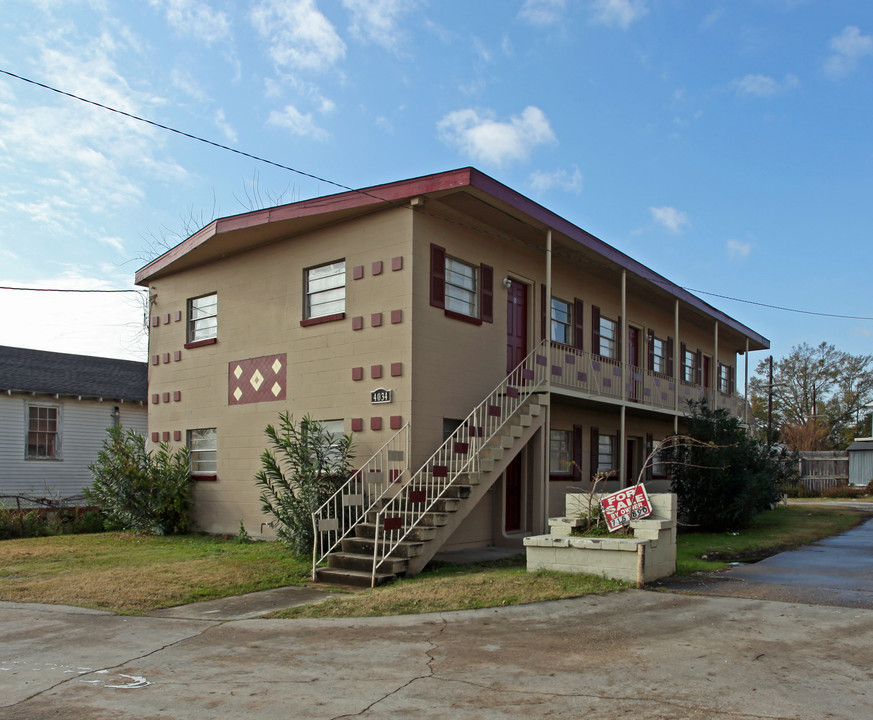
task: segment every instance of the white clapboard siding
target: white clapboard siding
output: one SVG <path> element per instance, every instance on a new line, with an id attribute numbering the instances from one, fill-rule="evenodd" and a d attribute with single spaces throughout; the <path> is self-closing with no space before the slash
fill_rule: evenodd
<path id="1" fill-rule="evenodd" d="M 0 396 L 0 495 L 23 495 L 34 497 L 64 498 L 80 494 L 92 481 L 88 466 L 96 461 L 98 452 L 102 448 L 107 428 L 111 426 L 114 408 L 119 407 L 121 425 L 143 434 L 147 433 L 147 408 L 137 404 L 69 398 L 39 397 L 12 394 Z M 52 406 L 60 409 L 61 456 L 59 460 L 25 460 L 26 440 L 26 409 L 29 404 Z"/>

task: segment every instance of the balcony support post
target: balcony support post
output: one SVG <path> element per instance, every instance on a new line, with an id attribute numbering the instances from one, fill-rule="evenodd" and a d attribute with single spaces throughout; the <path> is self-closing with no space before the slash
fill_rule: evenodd
<path id="1" fill-rule="evenodd" d="M 718 404 L 717 402 L 719 386 L 719 332 L 719 323 L 716 319 L 714 326 L 714 356 L 713 360 L 714 368 L 711 368 L 711 372 L 715 372 L 714 383 L 712 378 L 710 378 L 713 386 L 712 397 L 712 408 L 717 409 Z"/>
<path id="2" fill-rule="evenodd" d="M 542 475 L 540 508 L 542 512 L 541 521 L 541 528 L 548 528 L 549 506 L 548 494 L 549 490 L 550 466 L 551 411 L 552 405 L 551 400 L 552 382 L 551 378 L 552 352 L 552 334 L 551 311 L 552 285 L 552 228 L 546 228 L 546 306 L 542 312 L 542 316 L 545 320 L 545 336 L 546 342 L 545 353 L 547 357 L 546 378 L 546 383 L 545 387 L 549 401 L 545 411 L 546 415 L 542 431 L 543 437 L 541 441 L 542 449 L 539 466 L 545 470 Z"/>
<path id="3" fill-rule="evenodd" d="M 626 403 L 628 402 L 628 381 L 629 377 L 628 366 L 628 344 L 627 291 L 627 282 L 626 271 L 622 269 L 621 276 L 621 326 L 619 330 L 621 353 L 620 357 L 622 374 L 621 413 L 619 440 L 619 467 L 620 477 L 619 487 L 624 488 L 626 480 L 628 463 L 625 432 Z"/>
<path id="4" fill-rule="evenodd" d="M 744 371 L 743 416 L 743 422 L 748 428 L 748 413 L 749 405 L 748 398 L 749 376 L 749 365 L 748 361 L 749 353 L 749 340 L 747 337 L 745 340 L 744 365 Z"/>
<path id="5" fill-rule="evenodd" d="M 679 301 L 677 297 L 674 303 L 674 352 L 672 373 L 673 377 L 674 391 L 674 434 L 678 434 L 679 389 L 680 387 L 680 356 L 679 356 L 681 345 L 679 339 Z"/>

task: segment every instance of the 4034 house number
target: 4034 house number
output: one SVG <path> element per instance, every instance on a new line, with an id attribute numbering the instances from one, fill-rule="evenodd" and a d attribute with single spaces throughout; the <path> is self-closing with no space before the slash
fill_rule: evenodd
<path id="1" fill-rule="evenodd" d="M 392 391 L 384 388 L 379 388 L 371 391 L 371 404 L 383 404 L 392 402 Z"/>

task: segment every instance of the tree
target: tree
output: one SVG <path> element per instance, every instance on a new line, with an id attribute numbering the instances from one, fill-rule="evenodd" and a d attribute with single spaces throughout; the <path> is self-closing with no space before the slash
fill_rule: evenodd
<path id="1" fill-rule="evenodd" d="M 162 443 L 156 452 L 147 451 L 145 438 L 133 430 L 124 431 L 120 425 L 111 428 L 95 463 L 88 467 L 95 481 L 84 492 L 88 501 L 99 507 L 104 514 L 109 526 L 139 532 L 151 532 L 157 534 L 184 533 L 189 529 L 191 501 L 190 453 L 185 446 L 171 452 L 168 443 Z"/>
<path id="2" fill-rule="evenodd" d="M 704 402 L 690 402 L 686 436 L 692 440 L 661 444 L 659 460 L 668 466 L 673 492 L 677 493 L 678 511 L 682 521 L 708 531 L 736 530 L 747 526 L 756 515 L 776 503 L 781 495 L 780 486 L 789 482 L 797 464 L 781 446 L 770 446 L 748 435 L 743 428 L 739 419 L 731 415 L 724 409 L 712 409 Z"/>
<path id="3" fill-rule="evenodd" d="M 814 347 L 804 343 L 794 347 L 788 355 L 773 364 L 773 384 L 770 388 L 768 360 L 761 361 L 756 368 L 756 375 L 749 383 L 755 429 L 759 437 L 766 431 L 768 396 L 771 389 L 773 396 L 772 426 L 779 429 L 782 438 L 797 450 L 839 449 L 848 446 L 867 416 L 864 409 L 873 399 L 873 355 L 854 355 L 837 349 L 834 345 L 823 342 Z"/>
<path id="4" fill-rule="evenodd" d="M 334 435 L 320 423 L 306 416 L 298 423 L 286 412 L 279 415 L 279 428 L 269 424 L 265 431 L 272 449 L 266 449 L 261 456 L 262 469 L 256 475 L 256 483 L 261 489 L 260 498 L 264 512 L 273 516 L 278 538 L 293 552 L 303 555 L 312 551 L 314 536 L 311 516 L 350 476 L 353 444 L 351 435 Z"/>

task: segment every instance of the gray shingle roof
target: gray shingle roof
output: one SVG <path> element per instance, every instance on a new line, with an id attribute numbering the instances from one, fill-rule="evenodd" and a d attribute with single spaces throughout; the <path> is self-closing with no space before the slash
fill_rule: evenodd
<path id="1" fill-rule="evenodd" d="M 147 402 L 148 378 L 148 363 L 125 360 L 45 351 L 4 346 L 0 346 L 0 390 L 72 395 L 141 402 Z"/>

